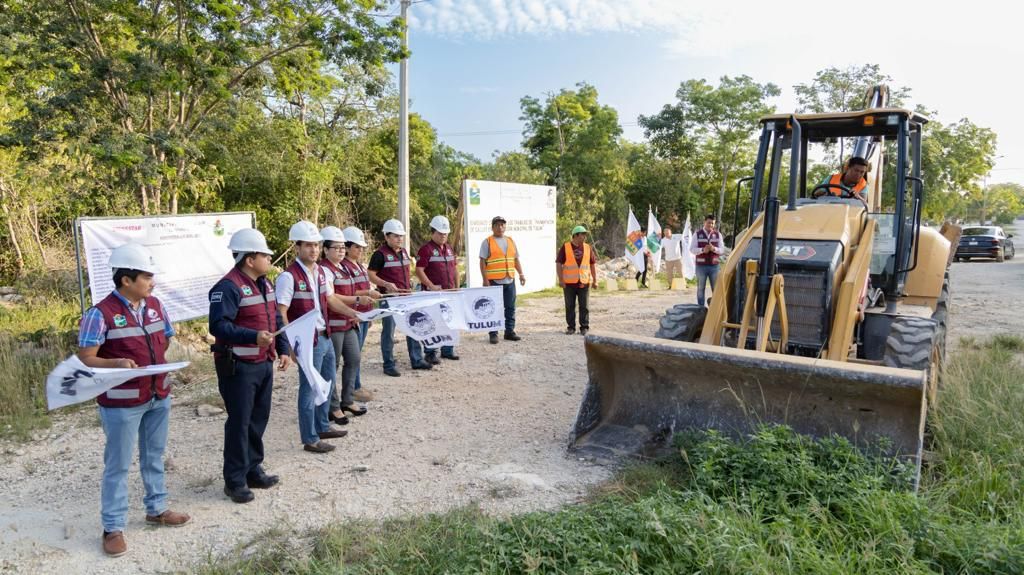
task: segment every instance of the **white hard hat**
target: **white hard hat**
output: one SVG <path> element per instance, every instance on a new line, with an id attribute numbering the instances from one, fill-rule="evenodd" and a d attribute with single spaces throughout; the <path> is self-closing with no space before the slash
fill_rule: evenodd
<path id="1" fill-rule="evenodd" d="M 315 225 L 311 222 L 303 220 L 294 224 L 289 231 L 289 241 L 320 242 L 323 240 Z"/>
<path id="2" fill-rule="evenodd" d="M 394 219 L 389 219 L 384 223 L 382 231 L 386 234 L 390 233 L 398 235 L 405 235 L 406 233 L 405 229 L 401 221 Z"/>
<path id="3" fill-rule="evenodd" d="M 363 231 L 357 227 L 353 226 L 343 229 L 344 238 L 346 242 L 351 242 L 362 247 L 366 247 L 367 243 L 365 240 L 365 236 Z"/>
<path id="4" fill-rule="evenodd" d="M 320 235 L 324 241 L 338 242 L 342 242 L 346 241 L 342 230 L 334 226 L 326 226 L 319 231 Z"/>
<path id="5" fill-rule="evenodd" d="M 108 265 L 113 269 L 119 269 L 136 270 L 155 274 L 160 273 L 159 269 L 156 265 L 151 253 L 148 249 L 141 245 L 133 243 L 127 243 L 112 249 Z"/>
<path id="6" fill-rule="evenodd" d="M 441 233 L 450 233 L 451 229 L 450 222 L 445 216 L 441 215 L 437 215 L 431 220 L 430 225 L 431 228 Z"/>
<path id="7" fill-rule="evenodd" d="M 228 247 L 231 251 L 237 254 L 260 253 L 269 255 L 273 255 L 273 251 L 269 249 L 264 235 L 259 231 L 253 228 L 242 228 L 234 233 L 229 240 Z"/>

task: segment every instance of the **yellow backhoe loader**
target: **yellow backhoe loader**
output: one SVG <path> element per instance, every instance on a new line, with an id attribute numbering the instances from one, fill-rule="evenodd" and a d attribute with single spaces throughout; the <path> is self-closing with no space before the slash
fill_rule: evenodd
<path id="1" fill-rule="evenodd" d="M 604 460 L 655 453 L 670 445 L 671 436 L 686 429 L 717 429 L 740 436 L 762 423 L 781 423 L 812 436 L 841 435 L 860 445 L 879 445 L 919 466 L 928 401 L 934 399 L 944 348 L 949 291 L 947 270 L 959 228 L 947 226 L 942 233 L 922 225 L 921 137 L 927 119 L 909 110 L 885 107 L 885 87 L 875 87 L 866 110 L 846 113 L 774 115 L 763 118 L 746 228 L 735 236 L 733 250 L 719 272 L 709 308 L 680 303 L 666 312 L 655 339 L 592 331 L 585 339 L 589 381 L 574 428 L 570 449 Z M 834 142 L 842 138 L 854 138 L 853 155 L 870 161 L 866 188 L 859 194 L 841 184 L 807 182 L 808 143 Z M 777 191 L 788 153 L 788 195 L 784 204 Z M 888 167 L 896 176 L 886 181 L 882 171 Z"/>

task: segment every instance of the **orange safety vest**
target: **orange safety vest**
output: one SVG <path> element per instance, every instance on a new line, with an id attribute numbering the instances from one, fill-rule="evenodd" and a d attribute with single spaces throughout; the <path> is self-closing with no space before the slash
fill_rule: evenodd
<path id="1" fill-rule="evenodd" d="M 565 285 L 573 285 L 580 284 L 589 285 L 591 281 L 590 261 L 591 257 L 589 244 L 584 242 L 581 262 L 578 263 L 575 258 L 571 242 L 564 243 L 565 257 L 565 262 L 562 267 L 562 279 Z"/>
<path id="2" fill-rule="evenodd" d="M 865 177 L 861 179 L 852 189 L 853 193 L 859 194 L 866 188 L 867 184 Z M 841 185 L 845 186 L 842 182 L 842 174 L 833 174 L 828 183 L 834 185 Z M 840 196 L 842 192 L 839 188 L 831 187 L 827 190 L 834 196 Z"/>
<path id="3" fill-rule="evenodd" d="M 489 246 L 489 256 L 485 261 L 485 268 L 486 272 L 485 277 L 488 280 L 499 280 L 509 277 L 515 277 L 515 262 L 517 255 L 517 251 L 513 240 L 509 237 L 505 237 L 508 243 L 508 249 L 507 253 L 502 251 L 494 236 L 493 235 L 488 238 Z"/>

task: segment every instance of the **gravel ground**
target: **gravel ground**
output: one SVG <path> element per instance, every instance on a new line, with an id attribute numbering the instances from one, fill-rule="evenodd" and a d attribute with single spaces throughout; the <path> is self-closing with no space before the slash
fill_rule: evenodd
<path id="1" fill-rule="evenodd" d="M 191 524 L 177 529 L 147 527 L 144 522 L 143 491 L 136 463 L 130 475 L 129 553 L 120 559 L 107 559 L 100 550 L 99 495 L 104 437 L 93 407 L 55 417 L 52 428 L 29 444 L 0 446 L 0 573 L 162 573 L 183 571 L 245 545 L 268 529 L 306 530 L 347 518 L 382 518 L 443 511 L 473 503 L 492 513 L 503 514 L 553 508 L 579 500 L 592 485 L 609 477 L 608 469 L 568 457 L 565 448 L 587 377 L 582 337 L 565 335 L 562 298 L 558 295 L 521 300 L 517 319 L 522 341 L 488 345 L 485 333 L 466 336 L 458 350 L 462 360 L 446 362 L 429 372 L 411 371 L 402 343 L 397 344 L 402 378 L 382 376 L 378 325 L 374 325 L 364 353 L 363 384 L 376 393 L 367 415 L 351 420 L 348 437 L 332 441 L 340 448 L 325 456 L 301 451 L 296 417 L 297 373 L 294 367 L 276 380 L 271 420 L 265 436 L 267 472 L 280 475 L 283 483 L 270 491 L 256 491 L 257 500 L 247 505 L 235 505 L 222 494 L 221 461 L 224 415 L 197 416 L 196 402 L 211 402 L 216 393 L 213 381 L 178 392 L 171 422 L 167 479 L 172 508 L 193 515 Z M 666 307 L 695 298 L 691 292 L 596 295 L 591 300 L 592 327 L 651 336 Z"/>
<path id="2" fill-rule="evenodd" d="M 130 553 L 121 559 L 106 559 L 100 550 L 99 491 L 104 440 L 94 408 L 55 416 L 53 427 L 29 444 L 0 446 L 0 573 L 162 573 L 183 571 L 244 546 L 269 529 L 307 530 L 344 518 L 382 518 L 443 511 L 473 503 L 492 513 L 503 514 L 553 508 L 580 500 L 589 487 L 609 477 L 610 470 L 566 456 L 565 447 L 587 377 L 582 337 L 565 335 L 560 295 L 521 300 L 518 317 L 523 342 L 488 345 L 485 333 L 465 337 L 459 349 L 462 361 L 446 361 L 432 372 L 412 372 L 402 345 L 396 345 L 403 377 L 395 379 L 382 376 L 377 325 L 373 328 L 364 353 L 364 384 L 377 395 L 365 417 L 353 418 L 349 437 L 334 441 L 340 449 L 324 456 L 301 451 L 295 414 L 297 374 L 294 368 L 277 379 L 271 422 L 266 434 L 267 470 L 282 477 L 282 484 L 246 505 L 234 505 L 223 496 L 220 472 L 224 415 L 198 416 L 194 405 L 217 395 L 212 381 L 179 392 L 171 423 L 168 480 L 173 509 L 191 513 L 194 521 L 180 529 L 154 529 L 143 524 L 142 485 L 135 466 L 130 477 L 131 505 L 127 535 Z M 1024 333 L 1024 256 L 1002 264 L 986 262 L 957 263 L 952 266 L 951 346 L 963 336 L 983 337 L 997 333 Z M 695 300 L 691 289 L 685 293 L 595 294 L 591 301 L 593 327 L 651 336 L 664 309 L 675 303 Z"/>

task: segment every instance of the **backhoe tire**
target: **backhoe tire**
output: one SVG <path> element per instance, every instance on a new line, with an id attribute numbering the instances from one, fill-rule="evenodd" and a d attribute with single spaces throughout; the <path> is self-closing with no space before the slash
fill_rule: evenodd
<path id="1" fill-rule="evenodd" d="M 700 337 L 708 309 L 695 304 L 677 304 L 666 311 L 665 315 L 660 319 L 660 326 L 655 335 L 658 338 L 690 342 L 696 342 Z"/>
<path id="2" fill-rule="evenodd" d="M 906 316 L 895 318 L 891 325 L 891 330 L 887 339 L 883 359 L 884 365 L 891 367 L 921 370 L 927 370 L 932 363 L 932 354 L 936 346 L 940 343 L 941 331 L 939 323 L 933 319 Z"/>

